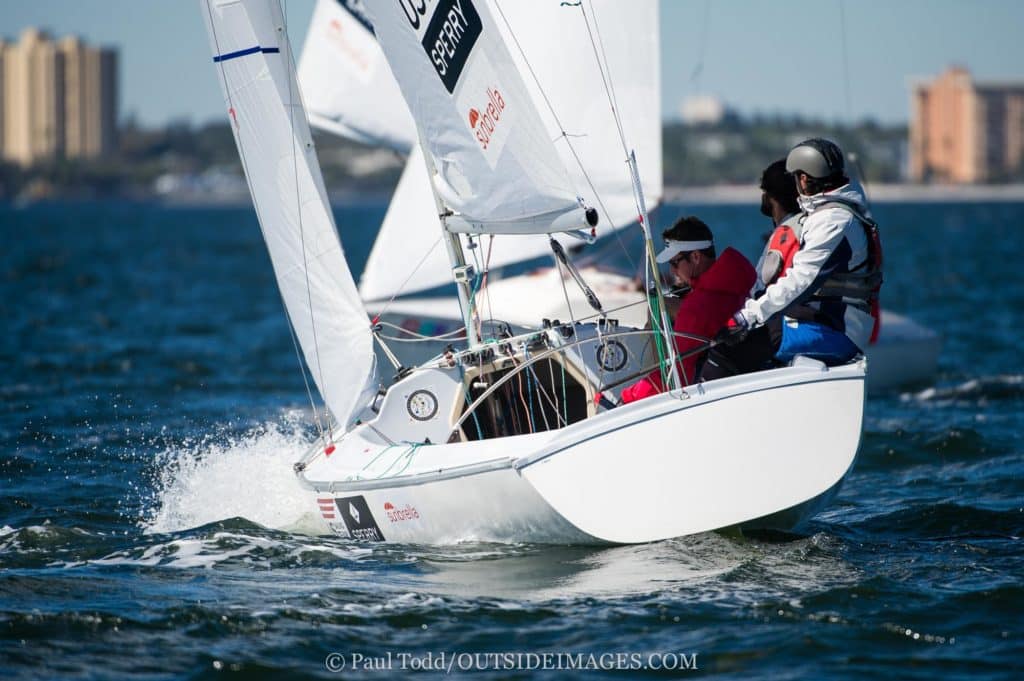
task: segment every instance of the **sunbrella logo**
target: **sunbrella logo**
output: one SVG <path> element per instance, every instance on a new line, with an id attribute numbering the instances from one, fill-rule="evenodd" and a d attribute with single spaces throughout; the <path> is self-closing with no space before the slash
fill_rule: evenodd
<path id="1" fill-rule="evenodd" d="M 420 516 L 416 508 L 408 504 L 401 508 L 396 508 L 391 502 L 386 502 L 384 505 L 385 514 L 392 523 L 409 520 L 419 519 Z"/>
<path id="2" fill-rule="evenodd" d="M 468 117 L 470 127 L 473 129 L 476 138 L 482 149 L 487 150 L 489 146 L 506 107 L 504 98 L 498 88 L 487 88 L 488 101 L 481 111 L 474 107 L 470 109 Z"/>

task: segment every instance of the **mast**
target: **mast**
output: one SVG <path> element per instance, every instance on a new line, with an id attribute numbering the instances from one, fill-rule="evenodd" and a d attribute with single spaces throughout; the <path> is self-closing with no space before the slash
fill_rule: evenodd
<path id="1" fill-rule="evenodd" d="M 444 203 L 438 193 L 433 181 L 436 171 L 429 151 L 424 144 L 421 131 L 417 128 L 421 147 L 431 190 L 440 224 L 443 238 L 457 292 L 466 333 L 467 343 L 471 349 L 481 344 L 481 340 L 473 321 L 473 309 L 474 299 L 472 287 L 472 268 L 466 264 L 460 236 L 448 229 L 448 217 L 452 212 Z"/>

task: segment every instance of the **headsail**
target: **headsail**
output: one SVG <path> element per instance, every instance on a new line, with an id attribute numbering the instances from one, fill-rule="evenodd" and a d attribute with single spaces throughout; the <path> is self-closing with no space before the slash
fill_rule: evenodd
<path id="1" fill-rule="evenodd" d="M 315 127 L 352 139 L 370 144 L 388 146 L 406 154 L 416 142 L 416 128 L 359 0 L 317 0 L 299 62 L 298 74 L 310 123 Z"/>
<path id="2" fill-rule="evenodd" d="M 285 306 L 314 380 L 329 409 L 342 424 L 348 423 L 374 386 L 375 368 L 370 326 L 343 253 L 331 213 L 306 118 L 299 97 L 291 53 L 278 0 L 200 0 L 218 74 L 239 152 Z"/>
<path id="3" fill-rule="evenodd" d="M 587 221 L 578 197 L 485 1 L 481 0 L 438 0 L 432 3 L 421 1 L 370 0 L 366 3 L 377 37 L 422 134 L 434 168 L 434 186 L 446 205 L 458 214 L 447 222 L 450 230 L 501 233 L 538 233 L 582 228 Z"/>

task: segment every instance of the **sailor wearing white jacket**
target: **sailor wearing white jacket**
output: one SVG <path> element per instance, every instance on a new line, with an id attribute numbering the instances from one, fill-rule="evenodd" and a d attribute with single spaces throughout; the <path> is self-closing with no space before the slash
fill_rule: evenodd
<path id="1" fill-rule="evenodd" d="M 832 365 L 846 362 L 867 348 L 874 322 L 870 305 L 881 281 L 878 243 L 870 244 L 869 233 L 875 226 L 870 217 L 862 189 L 846 177 L 842 152 L 836 143 L 816 137 L 797 144 L 787 155 L 786 170 L 794 175 L 800 195 L 798 199 L 804 214 L 800 248 L 784 275 L 767 287 L 762 297 L 748 300 L 734 318 L 738 326 L 731 335 L 743 337 L 745 330 L 762 325 L 777 315 L 783 315 L 781 343 L 775 354 L 777 361 L 787 362 L 798 354 L 814 357 Z"/>

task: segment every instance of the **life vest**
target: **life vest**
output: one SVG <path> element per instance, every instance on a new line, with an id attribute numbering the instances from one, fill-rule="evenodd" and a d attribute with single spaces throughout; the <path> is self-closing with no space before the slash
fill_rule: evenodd
<path id="1" fill-rule="evenodd" d="M 874 220 L 864 215 L 854 203 L 835 198 L 817 207 L 815 211 L 833 207 L 845 210 L 853 215 L 863 227 L 866 235 L 868 254 L 866 260 L 849 272 L 831 274 L 821 285 L 811 298 L 824 299 L 841 298 L 844 303 L 851 305 L 870 313 L 874 321 L 869 343 L 874 344 L 877 340 L 880 330 L 880 311 L 879 294 L 883 279 L 883 254 L 878 225 Z"/>
<path id="2" fill-rule="evenodd" d="M 829 207 L 837 207 L 852 213 L 865 230 L 868 247 L 868 258 L 851 272 L 834 274 L 824 281 L 812 298 L 842 298 L 844 303 L 855 306 L 870 313 L 874 321 L 869 343 L 874 344 L 877 340 L 880 330 L 880 312 L 879 293 L 882 281 L 883 252 L 877 223 L 861 213 L 854 204 L 837 198 L 817 207 L 814 212 Z M 802 239 L 795 239 L 797 233 L 788 225 L 784 223 L 779 225 L 771 235 L 761 270 L 762 279 L 767 286 L 781 277 L 792 264 L 793 259 L 802 244 Z"/>
<path id="3" fill-rule="evenodd" d="M 778 225 L 770 236 L 766 247 L 764 256 L 760 264 L 760 274 L 762 282 L 766 286 L 773 284 L 792 264 L 793 258 L 800 248 L 801 244 L 798 231 L 785 222 Z"/>

